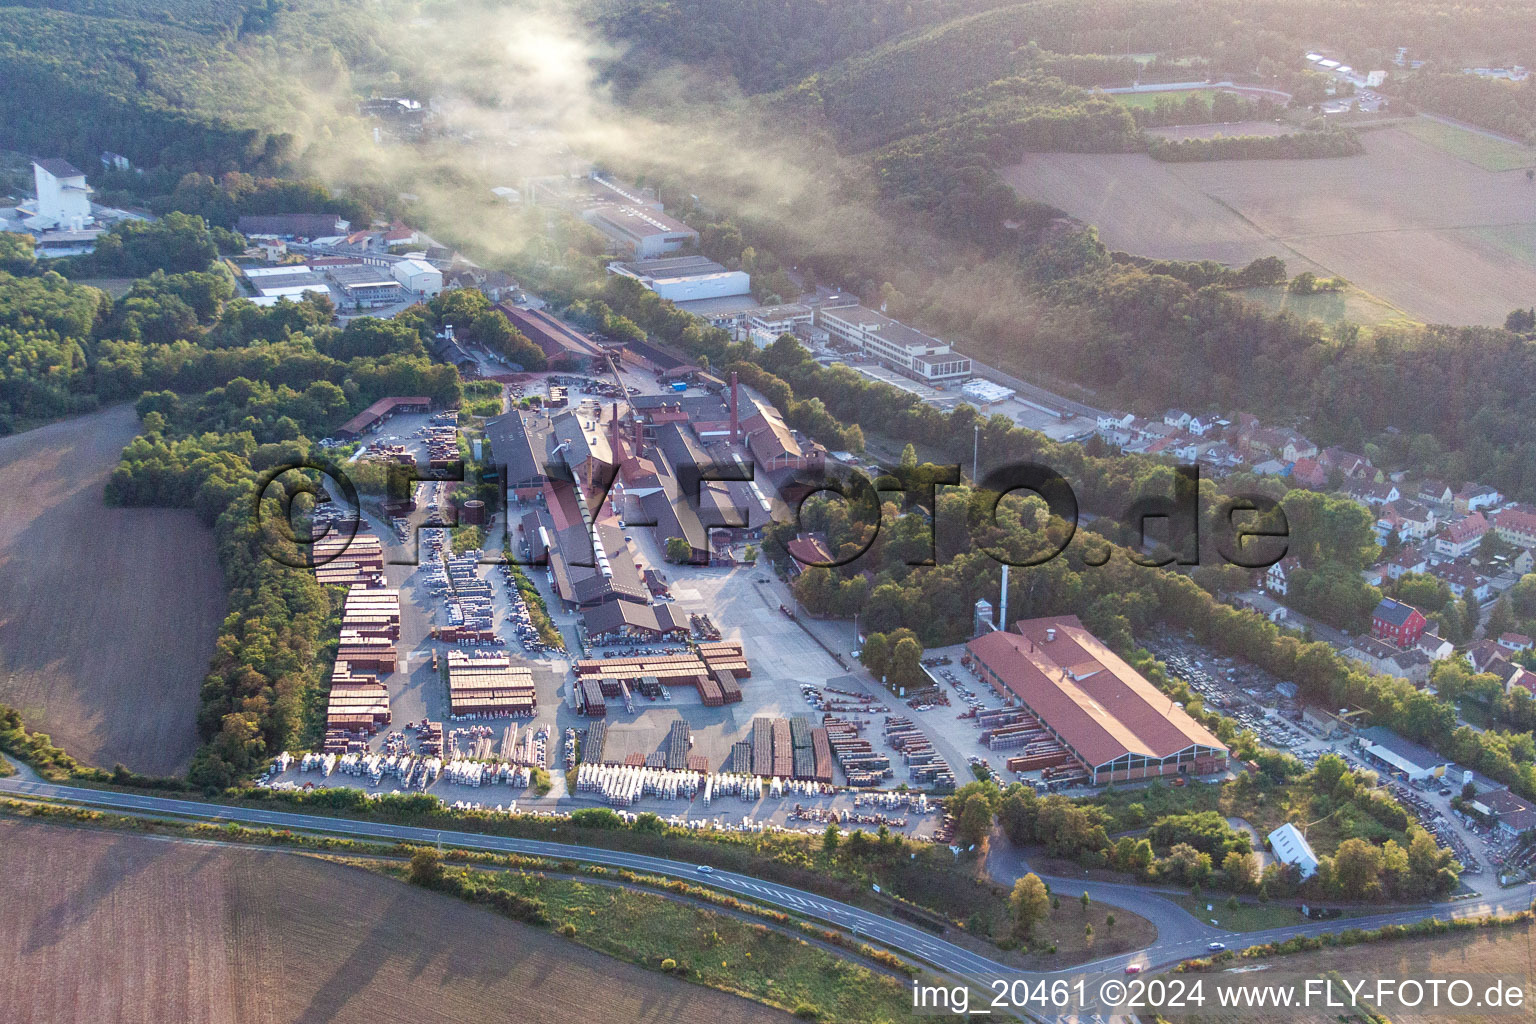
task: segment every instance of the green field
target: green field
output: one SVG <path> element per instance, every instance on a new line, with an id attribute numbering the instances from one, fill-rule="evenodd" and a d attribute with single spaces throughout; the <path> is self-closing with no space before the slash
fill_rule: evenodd
<path id="1" fill-rule="evenodd" d="M 644 892 L 536 874 L 502 873 L 479 881 L 546 903 L 552 930 L 596 951 L 657 971 L 667 958 L 677 963 L 676 974 L 689 980 L 815 1019 L 855 1022 L 895 1021 L 911 1015 L 906 983 L 763 925 Z"/>
<path id="2" fill-rule="evenodd" d="M 1129 107 L 1149 109 L 1153 108 L 1159 99 L 1184 103 L 1190 96 L 1198 96 L 1209 107 L 1212 95 L 1219 90 L 1209 89 L 1183 89 L 1152 92 L 1110 94 L 1113 100 Z"/>
<path id="3" fill-rule="evenodd" d="M 1403 130 L 1442 151 L 1489 171 L 1505 171 L 1536 166 L 1536 149 L 1507 142 L 1473 131 L 1425 118 L 1413 118 L 1402 125 Z"/>
<path id="4" fill-rule="evenodd" d="M 1302 295 L 1291 294 L 1284 286 L 1238 289 L 1237 293 L 1272 310 L 1289 312 L 1304 319 L 1314 319 L 1330 325 L 1346 321 L 1369 327 L 1388 325 L 1406 325 L 1413 322 L 1402 310 L 1354 286 L 1348 286 L 1341 291 Z"/>
<path id="5" fill-rule="evenodd" d="M 1239 932 L 1263 931 L 1305 922 L 1294 900 L 1264 904 L 1242 901 L 1236 909 L 1226 906 L 1227 894 L 1212 891 L 1197 900 L 1191 895 L 1171 895 L 1167 897 L 1201 921 L 1217 920 L 1220 927 Z M 1343 911 L 1340 919 L 1364 916 L 1382 912 L 1376 908 L 1356 908 Z M 1208 905 L 1214 909 L 1206 911 Z"/>

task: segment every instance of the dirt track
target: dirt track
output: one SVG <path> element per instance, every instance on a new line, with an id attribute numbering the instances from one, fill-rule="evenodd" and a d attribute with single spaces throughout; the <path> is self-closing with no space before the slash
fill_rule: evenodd
<path id="1" fill-rule="evenodd" d="M 1291 271 L 1338 275 L 1425 321 L 1458 324 L 1500 324 L 1511 309 L 1530 305 L 1536 295 L 1536 189 L 1521 171 L 1492 172 L 1446 154 L 1398 127 L 1362 133 L 1365 156 L 1309 160 L 1244 160 L 1162 164 L 1142 154 L 1032 154 L 1003 174 L 1024 196 L 1045 201 L 1097 226 L 1109 246 L 1145 256 L 1242 264 L 1258 256 L 1279 255 Z"/>
<path id="2" fill-rule="evenodd" d="M 80 759 L 107 767 L 119 762 L 152 775 L 183 772 L 196 745 L 195 722 L 199 689 L 226 606 L 211 534 L 188 511 L 105 508 L 102 491 L 124 445 L 137 433 L 137 421 L 130 405 L 0 439 L 0 701 L 19 708 L 31 728 L 42 730 Z"/>
<path id="3" fill-rule="evenodd" d="M 136 835 L 77 830 L 30 822 L 0 821 L 0 904 L 6 911 L 0 933 L 0 1002 L 5 1020 L 25 1024 L 83 1021 L 197 1024 L 355 1021 L 365 1024 L 529 1021 L 541 1024 L 766 1024 L 791 1018 L 747 1001 L 642 970 L 467 904 L 355 869 L 282 853 L 163 842 Z"/>

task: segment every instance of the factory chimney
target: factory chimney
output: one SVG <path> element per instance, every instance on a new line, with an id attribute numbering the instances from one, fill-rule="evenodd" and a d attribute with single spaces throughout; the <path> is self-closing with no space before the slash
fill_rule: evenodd
<path id="1" fill-rule="evenodd" d="M 733 444 L 738 441 L 740 429 L 739 422 L 739 391 L 738 374 L 735 370 L 730 373 L 730 440 Z"/>
<path id="2" fill-rule="evenodd" d="M 997 628 L 1002 631 L 1006 631 L 1008 627 L 1008 600 L 1009 566 L 1006 562 L 1002 568 L 1002 575 L 1001 592 L 999 608 L 999 616 Z"/>

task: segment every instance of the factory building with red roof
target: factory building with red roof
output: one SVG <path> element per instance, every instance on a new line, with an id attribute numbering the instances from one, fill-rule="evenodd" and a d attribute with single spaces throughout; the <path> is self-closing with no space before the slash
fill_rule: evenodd
<path id="1" fill-rule="evenodd" d="M 994 631 L 967 644 L 978 673 L 1000 696 L 1031 711 L 1048 731 L 1079 761 L 1095 785 L 1169 775 L 1206 774 L 1225 770 L 1229 751 L 1215 736 L 1082 626 L 1075 615 L 1024 620 L 1015 624 L 1016 632 Z"/>

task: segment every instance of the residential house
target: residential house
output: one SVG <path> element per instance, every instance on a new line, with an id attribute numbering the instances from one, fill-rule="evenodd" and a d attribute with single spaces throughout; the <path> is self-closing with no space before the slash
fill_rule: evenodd
<path id="1" fill-rule="evenodd" d="M 1276 428 L 1258 427 L 1247 433 L 1240 435 L 1240 447 L 1252 458 L 1272 458 L 1282 455 L 1285 447 L 1291 438 L 1286 432 Z"/>
<path id="2" fill-rule="evenodd" d="M 1507 632 L 1500 635 L 1497 641 L 1498 645 L 1510 651 L 1515 652 L 1530 650 L 1536 643 L 1532 638 L 1523 634 Z"/>
<path id="3" fill-rule="evenodd" d="M 1287 470 L 1287 464 L 1276 459 L 1269 459 L 1253 466 L 1252 471 L 1256 476 L 1283 476 Z"/>
<path id="4" fill-rule="evenodd" d="M 1455 649 L 1453 644 L 1434 633 L 1426 631 L 1418 639 L 1416 646 L 1427 655 L 1431 662 L 1446 660 L 1454 655 Z"/>
<path id="5" fill-rule="evenodd" d="M 1330 475 L 1328 469 L 1315 459 L 1307 458 L 1300 458 L 1292 465 L 1290 475 L 1291 479 L 1296 485 L 1315 490 L 1320 490 L 1326 487 Z"/>
<path id="6" fill-rule="evenodd" d="M 1470 593 L 1480 602 L 1487 600 L 1491 593 L 1490 581 L 1465 564 L 1449 561 L 1436 563 L 1430 566 L 1428 574 L 1446 583 L 1455 597 L 1461 598 Z"/>
<path id="7" fill-rule="evenodd" d="M 1494 488 L 1474 483 L 1469 483 L 1453 495 L 1453 506 L 1458 513 L 1466 513 L 1494 507 L 1503 501 L 1503 495 Z"/>
<path id="8" fill-rule="evenodd" d="M 1225 475 L 1242 464 L 1242 456 L 1233 446 L 1225 442 L 1216 442 L 1205 447 L 1197 460 L 1201 466 L 1208 468 L 1216 475 Z"/>
<path id="9" fill-rule="evenodd" d="M 1498 662 L 1507 660 L 1508 651 L 1492 640 L 1485 639 L 1472 642 L 1462 654 L 1477 674 L 1492 671 L 1492 666 Z"/>
<path id="10" fill-rule="evenodd" d="M 1443 505 L 1450 505 L 1453 501 L 1455 492 L 1443 481 L 1437 479 L 1427 478 L 1420 483 L 1417 496 L 1421 500 Z"/>
<path id="11" fill-rule="evenodd" d="M 1203 418 L 1194 415 L 1184 429 L 1198 437 L 1204 437 L 1215 428 L 1216 422 L 1209 417 Z"/>
<path id="12" fill-rule="evenodd" d="M 1361 503 L 1371 507 L 1376 507 L 1398 500 L 1401 496 L 1396 486 L 1389 482 L 1377 483 L 1360 480 L 1351 480 L 1344 486 L 1343 493 Z"/>
<path id="13" fill-rule="evenodd" d="M 1482 538 L 1490 528 L 1490 524 L 1481 512 L 1473 512 L 1462 519 L 1447 526 L 1435 537 L 1434 548 L 1435 554 L 1450 558 L 1462 558 L 1477 548 Z"/>
<path id="14" fill-rule="evenodd" d="M 1359 479 L 1380 482 L 1383 478 L 1380 470 L 1373 466 L 1367 458 L 1338 447 L 1330 447 L 1322 451 L 1318 456 L 1319 463 L 1330 472 L 1336 469 L 1347 479 Z"/>
<path id="15" fill-rule="evenodd" d="M 1318 448 L 1313 442 L 1298 434 L 1290 434 L 1280 450 L 1280 455 L 1286 460 L 1293 463 L 1301 459 L 1312 459 L 1318 454 Z"/>
<path id="16" fill-rule="evenodd" d="M 1097 417 L 1097 433 L 1105 440 L 1112 444 L 1123 447 L 1135 438 L 1135 428 L 1136 418 L 1132 413 L 1112 414 L 1102 414 Z"/>
<path id="17" fill-rule="evenodd" d="M 1180 430 L 1187 429 L 1193 418 L 1190 413 L 1177 409 L 1170 409 L 1164 415 L 1163 420 L 1165 424 Z"/>
<path id="18" fill-rule="evenodd" d="M 1425 539 L 1438 527 L 1439 521 L 1432 509 L 1426 504 L 1406 498 L 1400 498 L 1383 506 L 1376 527 L 1379 541 L 1384 541 L 1394 530 L 1402 541 L 1420 541 Z"/>
<path id="19" fill-rule="evenodd" d="M 1268 567 L 1264 574 L 1263 583 L 1264 589 L 1273 594 L 1284 596 L 1288 594 L 1288 579 L 1295 571 L 1301 567 L 1300 561 L 1291 555 Z"/>
<path id="20" fill-rule="evenodd" d="M 1372 635 L 1378 639 L 1387 640 L 1401 647 L 1414 645 L 1427 627 L 1427 620 L 1416 608 L 1389 598 L 1384 598 L 1372 612 Z"/>
<path id="21" fill-rule="evenodd" d="M 1368 637 L 1357 637 L 1352 644 L 1341 652 L 1343 656 L 1365 666 L 1375 673 L 1403 678 L 1421 687 L 1429 679 L 1430 659 L 1424 652 L 1416 647 L 1401 649 L 1385 641 Z"/>
<path id="22" fill-rule="evenodd" d="M 1527 505 L 1515 505 L 1492 513 L 1490 519 L 1496 535 L 1504 542 L 1521 548 L 1529 548 L 1536 547 L 1536 510 Z"/>
<path id="23" fill-rule="evenodd" d="M 1531 801 L 1512 793 L 1507 787 L 1477 795 L 1473 801 L 1473 808 L 1495 821 L 1500 832 L 1508 836 L 1518 836 L 1536 827 L 1536 810 Z"/>
<path id="24" fill-rule="evenodd" d="M 1426 573 L 1430 562 L 1420 549 L 1412 546 L 1406 546 L 1387 563 L 1386 572 L 1389 579 L 1396 580 L 1409 573 Z"/>
<path id="25" fill-rule="evenodd" d="M 1536 567 L 1536 555 L 1529 547 L 1519 551 L 1510 564 L 1517 576 L 1522 576 L 1532 572 Z"/>

